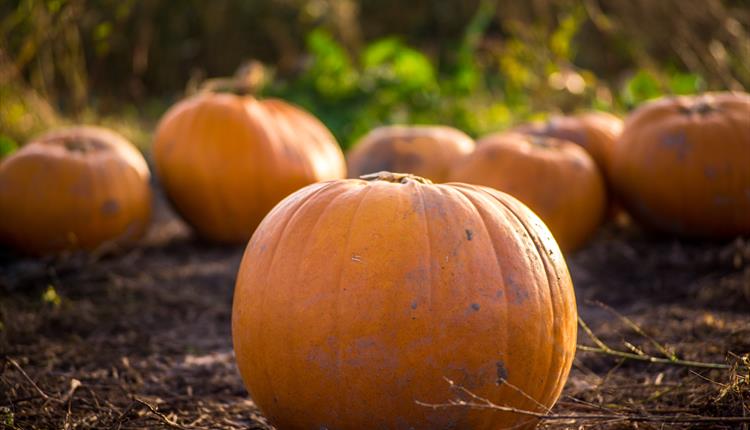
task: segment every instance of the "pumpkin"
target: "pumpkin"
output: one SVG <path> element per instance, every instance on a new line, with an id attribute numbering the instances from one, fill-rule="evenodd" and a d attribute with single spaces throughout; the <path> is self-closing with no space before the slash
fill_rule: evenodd
<path id="1" fill-rule="evenodd" d="M 153 152 L 156 169 L 168 197 L 182 217 L 203 237 L 216 242 L 237 243 L 247 241 L 257 225 L 272 207 L 287 195 L 306 185 L 319 181 L 345 177 L 345 163 L 343 155 L 334 138 L 324 125 L 310 114 L 286 102 L 274 99 L 260 100 L 248 95 L 204 92 L 178 103 L 165 114 L 156 131 Z"/>
<path id="2" fill-rule="evenodd" d="M 489 186 L 508 193 L 525 203 L 545 222 L 564 251 L 575 250 L 584 244 L 594 233 L 602 222 L 606 208 L 606 193 L 603 179 L 592 158 L 579 146 L 570 142 L 548 137 L 509 132 L 490 135 L 479 140 L 476 151 L 456 163 L 451 174 L 451 180 Z"/>
<path id="3" fill-rule="evenodd" d="M 52 131 L 33 140 L 0 162 L 0 241 L 28 254 L 35 255 L 53 254 L 64 251 L 82 249 L 91 250 L 105 243 L 124 243 L 142 236 L 150 222 L 151 206 L 150 176 L 147 164 L 139 151 L 122 136 L 106 129 L 88 126 L 81 126 Z"/>
<path id="4" fill-rule="evenodd" d="M 590 111 L 571 116 L 554 116 L 544 123 L 526 124 L 513 129 L 516 131 L 536 135 L 546 136 L 571 141 L 583 147 L 594 160 L 606 178 L 613 148 L 622 131 L 623 121 L 615 115 L 599 111 Z"/>
<path id="5" fill-rule="evenodd" d="M 415 403 L 441 404 L 461 395 L 444 379 L 499 404 L 535 411 L 554 405 L 565 383 L 575 353 L 577 320 L 574 292 L 565 261 L 549 231 L 531 211 L 511 196 L 488 188 L 462 184 L 439 184 L 411 175 L 380 172 L 370 181 L 354 179 L 330 181 L 307 186 L 284 200 L 269 213 L 250 240 L 241 263 L 235 289 L 232 316 L 233 343 L 239 370 L 254 401 L 279 429 L 359 429 L 372 428 L 461 429 L 533 428 L 537 418 L 521 414 L 463 408 L 434 409 Z"/>
<path id="6" fill-rule="evenodd" d="M 349 176 L 354 178 L 381 171 L 394 171 L 410 173 L 427 178 L 435 182 L 445 182 L 452 163 L 458 158 L 473 151 L 475 144 L 469 136 L 457 129 L 445 126 L 383 126 L 373 130 L 363 137 L 348 153 L 347 160 Z"/>
<path id="7" fill-rule="evenodd" d="M 703 95 L 664 98 L 644 104 L 633 112 L 626 120 L 624 131 L 613 153 L 611 168 L 614 188 L 618 195 L 635 219 L 648 227 L 670 234 L 695 237 L 721 238 L 750 233 L 750 93 L 708 93 Z"/>

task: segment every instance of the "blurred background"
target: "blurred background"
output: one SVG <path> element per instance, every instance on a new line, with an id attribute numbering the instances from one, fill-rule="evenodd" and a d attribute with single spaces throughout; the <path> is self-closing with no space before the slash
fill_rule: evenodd
<path id="1" fill-rule="evenodd" d="M 664 94 L 686 94 L 709 90 L 750 89 L 750 0 L 553 0 L 499 1 L 469 0 L 184 0 L 1 0 L 0 5 L 0 151 L 8 151 L 48 127 L 74 122 L 98 123 L 117 129 L 143 148 L 150 144 L 150 132 L 168 106 L 196 89 L 205 79 L 233 75 L 239 70 L 253 70 L 260 95 L 281 97 L 302 105 L 322 119 L 346 148 L 370 128 L 386 123 L 439 123 L 456 126 L 474 136 L 549 114 L 593 108 L 622 113 L 644 100 Z"/>

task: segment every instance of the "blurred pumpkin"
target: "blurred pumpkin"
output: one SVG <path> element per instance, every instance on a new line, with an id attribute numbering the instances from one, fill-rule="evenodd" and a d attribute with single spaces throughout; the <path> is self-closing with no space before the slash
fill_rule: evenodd
<path id="1" fill-rule="evenodd" d="M 169 198 L 181 215 L 202 236 L 212 241 L 233 243 L 246 241 L 269 210 L 284 197 L 304 186 L 318 181 L 345 177 L 345 167 L 343 155 L 333 136 L 323 124 L 309 113 L 284 101 L 272 99 L 260 100 L 253 97 L 233 94 L 204 92 L 178 103 L 165 114 L 156 131 L 153 153 L 157 172 Z"/>
<path id="2" fill-rule="evenodd" d="M 418 126 L 385 126 L 374 129 L 361 139 L 349 152 L 347 157 L 349 176 L 355 178 L 362 175 L 384 171 L 392 171 L 409 173 L 424 177 L 436 182 L 446 182 L 451 164 L 458 158 L 473 151 L 475 144 L 469 136 L 457 129 L 445 126 Z"/>
<path id="3" fill-rule="evenodd" d="M 514 128 L 514 131 L 536 135 L 546 136 L 573 142 L 583 147 L 594 160 L 606 178 L 613 148 L 623 129 L 623 121 L 618 117 L 609 113 L 598 111 L 590 111 L 571 116 L 555 116 L 542 123 L 527 124 Z"/>
<path id="4" fill-rule="evenodd" d="M 279 429 L 445 428 L 532 428 L 538 420 L 527 415 L 469 408 L 431 409 L 415 402 L 446 403 L 458 394 L 444 378 L 498 404 L 537 412 L 554 405 L 569 373 L 576 346 L 577 316 L 572 283 L 563 257 L 547 228 L 531 211 L 511 196 L 488 188 L 462 184 L 434 184 L 416 176 L 381 172 L 370 181 L 352 179 L 313 184 L 286 198 L 266 217 L 249 242 L 239 270 L 234 297 L 232 320 L 233 341 L 239 370 L 254 401 Z"/>
<path id="5" fill-rule="evenodd" d="M 750 233 L 750 93 L 708 93 L 703 95 L 665 98 L 644 104 L 627 117 L 623 133 L 613 153 L 611 169 L 615 190 L 633 216 L 644 225 L 667 233 L 687 236 L 720 238 Z"/>
<path id="6" fill-rule="evenodd" d="M 149 224 L 151 209 L 150 173 L 143 157 L 137 149 L 123 137 L 110 130 L 88 126 L 79 126 L 52 131 L 33 140 L 3 160 L 0 165 L 0 241 L 28 254 L 41 255 L 76 249 L 93 249 L 104 243 L 120 243 L 130 241 L 143 235 Z"/>
<path id="7" fill-rule="evenodd" d="M 606 207 L 606 193 L 603 179 L 592 158 L 579 146 L 570 142 L 544 136 L 534 136 L 521 133 L 510 132 L 490 135 L 479 140 L 476 151 L 455 163 L 450 180 L 488 186 L 509 193 L 529 206 L 546 224 L 552 232 L 561 248 L 566 251 L 579 248 L 593 235 L 603 220 Z"/>

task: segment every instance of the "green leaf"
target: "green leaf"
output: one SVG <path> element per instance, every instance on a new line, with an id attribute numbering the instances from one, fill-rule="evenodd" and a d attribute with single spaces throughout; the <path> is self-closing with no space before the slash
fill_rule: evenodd
<path id="1" fill-rule="evenodd" d="M 397 87 L 398 92 L 410 92 L 418 89 L 427 90 L 436 84 L 434 67 L 428 58 L 420 52 L 405 45 L 396 38 L 387 38 L 376 41 L 366 48 L 362 55 L 362 62 L 365 72 L 377 79 L 388 81 Z"/>
<path id="2" fill-rule="evenodd" d="M 632 106 L 642 102 L 659 96 L 663 93 L 657 80 L 651 73 L 645 70 L 640 70 L 628 81 L 625 84 L 622 91 L 622 100 L 628 105 Z"/>
<path id="3" fill-rule="evenodd" d="M 392 59 L 393 57 L 403 46 L 397 38 L 393 37 L 390 37 L 378 40 L 367 46 L 362 53 L 362 65 L 366 68 L 375 67 L 383 65 Z"/>
<path id="4" fill-rule="evenodd" d="M 61 304 L 62 300 L 61 296 L 57 292 L 53 285 L 49 285 L 45 291 L 42 295 L 42 301 L 45 303 L 50 304 L 55 307 L 57 307 Z"/>
<path id="5" fill-rule="evenodd" d="M 560 22 L 558 27 L 551 36 L 549 43 L 551 52 L 559 58 L 571 60 L 574 54 L 573 45 L 573 39 L 579 30 L 586 17 L 586 13 L 582 6 L 578 6 L 569 12 Z"/>
<path id="6" fill-rule="evenodd" d="M 669 86 L 672 93 L 680 95 L 694 94 L 700 92 L 704 86 L 704 81 L 700 75 L 688 73 L 676 73 L 670 77 Z"/>
<path id="7" fill-rule="evenodd" d="M 307 40 L 309 50 L 313 58 L 312 64 L 306 74 L 307 80 L 312 82 L 316 90 L 322 95 L 331 99 L 340 99 L 349 95 L 357 85 L 358 76 L 345 49 L 327 32 L 321 29 L 316 29 L 309 34 Z"/>
<path id="8" fill-rule="evenodd" d="M 18 145 L 14 140 L 9 137 L 0 134 L 0 159 L 12 153 L 18 149 Z"/>

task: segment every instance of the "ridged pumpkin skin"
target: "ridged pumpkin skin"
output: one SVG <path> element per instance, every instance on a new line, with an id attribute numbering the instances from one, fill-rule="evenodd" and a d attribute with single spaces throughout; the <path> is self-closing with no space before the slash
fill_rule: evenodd
<path id="1" fill-rule="evenodd" d="M 645 104 L 632 113 L 626 121 L 625 128 L 613 154 L 612 173 L 615 189 L 619 197 L 637 220 L 650 227 L 667 233 L 685 236 L 721 238 L 750 233 L 750 93 L 708 93 L 700 96 L 665 98 Z"/>
<path id="2" fill-rule="evenodd" d="M 313 182 L 345 177 L 345 163 L 343 155 L 334 138 L 321 122 L 303 110 L 280 100 L 258 100 L 252 97 L 225 93 L 221 94 L 203 93 L 178 103 L 165 114 L 156 131 L 153 152 L 157 172 L 169 198 L 181 215 L 203 237 L 216 242 L 237 243 L 246 241 L 263 218 L 273 206 L 289 194 Z"/>
<path id="3" fill-rule="evenodd" d="M 498 404 L 538 411 L 542 409 L 502 381 L 503 377 L 545 406 L 552 407 L 564 386 L 575 353 L 577 317 L 573 287 L 564 259 L 548 230 L 534 214 L 514 198 L 491 189 L 463 184 L 432 185 L 412 176 L 381 173 L 379 181 L 341 180 L 310 185 L 285 199 L 263 221 L 245 250 L 235 289 L 232 319 L 234 348 L 239 369 L 253 400 L 279 429 L 470 429 L 533 428 L 537 419 L 524 415 L 459 408 L 430 409 L 414 402 L 444 403 L 459 396 L 444 378 Z"/>
<path id="4" fill-rule="evenodd" d="M 121 136 L 111 131 L 96 127 L 82 126 L 53 131 L 33 140 L 0 162 L 0 241 L 30 255 L 43 255 L 78 249 L 93 249 L 105 242 L 127 242 L 142 236 L 149 224 L 151 211 L 151 196 L 148 167 L 140 152 Z"/>
<path id="5" fill-rule="evenodd" d="M 473 151 L 475 146 L 474 140 L 461 131 L 448 126 L 416 126 L 385 126 L 376 128 L 363 137 L 347 154 L 349 177 L 355 178 L 380 171 L 394 171 L 414 174 L 429 179 L 434 182 L 446 182 L 451 164 L 457 159 Z"/>
<path id="6" fill-rule="evenodd" d="M 583 147 L 594 160 L 606 179 L 608 175 L 609 165 L 614 147 L 622 132 L 624 122 L 616 116 L 605 112 L 593 111 L 570 116 L 556 116 L 541 124 L 529 124 L 518 127 L 514 130 L 525 133 L 556 138 L 573 142 Z"/>
<path id="7" fill-rule="evenodd" d="M 568 141 L 519 133 L 498 133 L 480 139 L 476 151 L 456 163 L 452 171 L 450 180 L 488 186 L 512 195 L 522 201 L 544 221 L 564 251 L 574 250 L 581 246 L 592 236 L 603 221 L 606 208 L 606 193 L 603 179 L 592 158 L 579 146 Z"/>

